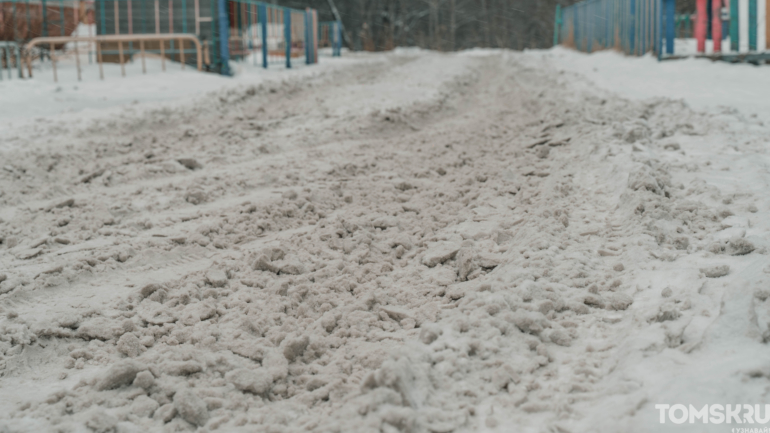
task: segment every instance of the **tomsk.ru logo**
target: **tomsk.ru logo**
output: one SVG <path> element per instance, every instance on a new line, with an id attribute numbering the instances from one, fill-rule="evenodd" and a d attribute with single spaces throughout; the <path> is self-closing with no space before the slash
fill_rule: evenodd
<path id="1" fill-rule="evenodd" d="M 734 405 L 730 404 L 724 405 L 719 404 L 705 405 L 699 409 L 691 405 L 686 406 L 682 404 L 656 404 L 655 409 L 659 410 L 660 423 L 665 424 L 667 420 L 675 424 L 691 423 L 716 424 L 767 424 L 770 420 L 770 404 L 761 405 L 739 404 Z M 765 429 L 737 428 L 731 433 L 770 433 L 770 428 Z"/>

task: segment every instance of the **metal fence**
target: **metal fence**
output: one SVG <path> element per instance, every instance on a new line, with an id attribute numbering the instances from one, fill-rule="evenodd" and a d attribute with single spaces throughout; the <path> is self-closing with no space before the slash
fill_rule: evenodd
<path id="1" fill-rule="evenodd" d="M 92 2 L 77 0 L 0 0 L 0 77 L 5 71 L 8 79 L 14 76 L 23 77 L 24 49 L 24 44 L 35 38 L 69 36 L 73 34 L 80 23 L 93 18 Z M 36 55 L 40 58 L 50 58 L 50 49 L 63 49 L 64 45 L 58 44 L 53 47 L 47 46 L 37 50 Z M 13 69 L 18 70 L 18 74 L 11 73 Z"/>
<path id="2" fill-rule="evenodd" d="M 229 61 L 246 61 L 250 59 L 266 68 L 270 65 L 280 63 L 290 68 L 296 60 L 310 65 L 317 62 L 316 45 L 317 12 L 311 9 L 299 10 L 276 6 L 253 0 L 96 0 L 97 34 L 193 33 L 199 38 L 209 54 L 206 64 L 208 69 L 229 75 Z M 163 47 L 166 54 L 178 56 L 178 48 L 170 41 L 168 46 Z M 114 51 L 106 50 L 105 55 L 116 55 Z M 129 57 L 133 51 L 133 47 L 129 47 Z"/>
<path id="3" fill-rule="evenodd" d="M 651 51 L 658 52 L 660 37 L 660 12 L 663 0 L 587 0 L 562 9 L 558 7 L 556 20 L 557 26 L 556 42 L 588 53 L 605 49 L 615 49 L 630 55 L 642 55 Z"/>
<path id="4" fill-rule="evenodd" d="M 7 79 L 11 79 L 14 75 L 14 69 L 18 69 L 18 77 L 21 78 L 23 73 L 22 68 L 23 61 L 21 55 L 21 48 L 14 42 L 4 41 L 0 41 L 0 80 L 3 80 L 4 71 L 7 72 Z"/>
<path id="5" fill-rule="evenodd" d="M 770 29 L 767 25 L 767 14 L 770 9 L 770 0 L 714 0 L 696 0 L 696 10 L 693 14 L 677 15 L 675 0 L 586 0 L 567 7 L 556 9 L 554 44 L 560 44 L 588 53 L 604 49 L 615 49 L 629 55 L 642 55 L 651 52 L 657 55 L 659 60 L 694 56 L 731 61 L 749 61 L 754 62 L 770 60 Z"/>
<path id="6" fill-rule="evenodd" d="M 332 56 L 337 57 L 341 55 L 342 41 L 342 26 L 341 22 L 335 21 L 331 21 L 319 23 L 318 40 L 319 48 L 331 48 L 331 52 Z"/>
<path id="7" fill-rule="evenodd" d="M 23 47 L 35 38 L 56 36 L 69 37 L 159 35 L 182 34 L 195 36 L 201 44 L 204 70 L 230 75 L 230 61 L 250 62 L 264 68 L 279 64 L 291 69 L 299 63 L 313 64 L 318 62 L 319 36 L 328 33 L 333 40 L 342 40 L 338 31 L 328 31 L 327 22 L 323 27 L 319 24 L 316 11 L 312 9 L 298 10 L 251 0 L 95 0 L 91 1 L 67 0 L 0 0 L 0 41 L 8 41 L 0 47 L 0 71 L 21 65 L 19 58 L 32 58 L 23 52 Z M 157 38 L 144 40 L 141 45 L 135 40 L 113 39 L 102 41 L 98 46 L 101 61 L 121 64 L 149 55 L 196 66 L 197 47 L 190 43 L 181 46 L 177 38 Z M 91 63 L 96 45 L 90 42 L 85 48 L 76 44 L 71 42 L 44 46 L 38 44 L 33 57 L 41 61 L 52 58 L 50 52 L 55 51 L 58 58 L 72 57 L 72 46 L 88 53 L 88 58 Z M 95 24 L 95 34 L 77 35 L 75 31 L 83 21 Z"/>
<path id="8" fill-rule="evenodd" d="M 318 42 L 315 35 L 318 27 L 317 12 L 311 9 L 303 11 L 280 7 L 247 0 L 229 1 L 230 11 L 229 15 L 233 20 L 229 37 L 230 58 L 234 60 L 246 61 L 250 58 L 255 65 L 260 64 L 266 68 L 271 64 L 285 64 L 287 68 L 292 68 L 292 61 L 299 61 L 308 64 L 317 63 Z"/>

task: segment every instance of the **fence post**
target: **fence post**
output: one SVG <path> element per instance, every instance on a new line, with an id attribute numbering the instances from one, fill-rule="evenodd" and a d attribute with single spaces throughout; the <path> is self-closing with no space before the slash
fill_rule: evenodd
<path id="1" fill-rule="evenodd" d="M 260 3 L 258 7 L 258 17 L 260 25 L 261 38 L 262 42 L 262 60 L 263 68 L 268 69 L 268 50 L 267 27 L 268 23 L 267 18 L 267 8 L 265 4 Z"/>
<path id="2" fill-rule="evenodd" d="M 739 9 L 738 0 L 731 0 L 729 5 L 730 9 L 730 27 L 729 31 L 730 37 L 730 47 L 731 51 L 735 52 L 739 52 L 739 44 L 740 40 L 739 33 Z"/>
<path id="3" fill-rule="evenodd" d="M 18 69 L 18 76 L 20 79 L 24 78 L 23 73 L 22 58 L 23 50 L 22 52 L 22 47 L 17 45 L 15 48 L 16 56 L 16 61 Z M 11 70 L 10 63 L 8 64 L 9 70 L 9 80 L 11 76 Z"/>
<path id="4" fill-rule="evenodd" d="M 749 0 L 749 51 L 755 51 L 757 48 L 757 0 Z"/>
<path id="5" fill-rule="evenodd" d="M 317 63 L 317 38 L 316 17 L 314 9 L 308 9 L 308 13 L 309 27 L 308 31 L 309 39 L 308 43 L 310 44 L 311 58 L 310 64 L 314 64 Z"/>
<path id="6" fill-rule="evenodd" d="M 23 75 L 22 59 L 21 55 L 22 51 L 21 47 L 15 45 L 14 49 L 16 63 L 18 67 L 18 76 L 20 79 L 24 78 Z M 8 79 L 11 80 L 12 78 L 12 71 L 13 69 L 11 65 L 11 56 L 10 52 L 12 48 L 10 45 L 6 45 L 5 52 L 6 60 L 6 64 L 8 68 Z"/>
<path id="7" fill-rule="evenodd" d="M 311 42 L 310 34 L 311 30 L 310 19 L 310 15 L 309 8 L 306 8 L 304 15 L 304 21 L 305 29 L 304 36 L 305 42 L 304 40 L 305 50 L 306 64 L 311 64 L 311 51 L 310 40 Z"/>
<path id="8" fill-rule="evenodd" d="M 594 2 L 590 1 L 585 4 L 587 22 L 586 33 L 586 52 L 591 54 L 594 34 L 593 35 L 594 27 L 594 20 L 593 3 Z"/>
<path id="9" fill-rule="evenodd" d="M 221 75 L 230 75 L 229 64 L 229 24 L 227 4 L 227 0 L 218 0 L 219 27 L 220 49 Z"/>
<path id="10" fill-rule="evenodd" d="M 674 54 L 675 24 L 675 0 L 666 0 L 666 12 L 665 10 L 666 18 L 666 54 Z"/>
<path id="11" fill-rule="evenodd" d="M 707 29 L 707 9 L 706 0 L 696 0 L 696 19 L 695 34 L 697 42 L 697 53 L 705 53 L 705 44 Z"/>
<path id="12" fill-rule="evenodd" d="M 580 18 L 580 4 L 576 4 L 572 6 L 573 36 L 573 40 L 574 48 L 580 51 L 581 47 L 580 46 L 580 26 L 582 22 Z"/>
<path id="13" fill-rule="evenodd" d="M 628 0 L 627 9 L 628 14 L 626 16 L 626 30 L 628 33 L 626 39 L 626 54 L 631 55 L 633 54 L 633 45 L 632 41 L 634 33 L 634 26 L 633 17 L 635 5 L 634 0 Z"/>
<path id="14" fill-rule="evenodd" d="M 342 26 L 340 22 L 336 20 L 335 25 L 335 40 L 336 52 L 336 56 L 340 57 L 341 55 L 342 41 Z"/>
<path id="15" fill-rule="evenodd" d="M 660 61 L 662 57 L 663 49 L 662 37 L 663 33 L 663 19 L 664 13 L 663 4 L 663 0 L 656 0 L 656 17 L 655 48 L 657 59 Z"/>
<path id="16" fill-rule="evenodd" d="M 638 43 L 638 51 L 640 56 L 643 56 L 647 49 L 647 0 L 639 0 L 639 38 L 637 39 Z"/>
<path id="17" fill-rule="evenodd" d="M 287 8 L 284 8 L 284 31 L 285 45 L 286 67 L 291 69 L 291 46 L 292 42 L 291 33 L 291 9 Z"/>
<path id="18" fill-rule="evenodd" d="M 46 0 L 42 0 L 41 5 L 42 11 L 42 33 L 43 37 L 48 36 L 47 16 L 47 4 Z"/>
<path id="19" fill-rule="evenodd" d="M 553 46 L 554 46 L 558 45 L 559 41 L 559 27 L 561 23 L 561 5 L 557 3 L 556 7 L 555 18 L 554 31 Z"/>
<path id="20" fill-rule="evenodd" d="M 770 47 L 770 35 L 768 25 L 770 22 L 770 8 L 768 8 L 767 1 L 761 0 L 758 4 L 757 14 L 758 16 L 758 26 L 757 30 L 758 34 L 758 45 L 757 49 L 761 51 L 767 51 Z"/>
<path id="21" fill-rule="evenodd" d="M 720 53 L 721 51 L 722 30 L 721 25 L 721 0 L 712 0 L 712 30 L 713 52 L 716 53 Z"/>
<path id="22" fill-rule="evenodd" d="M 609 49 L 612 45 L 612 36 L 610 31 L 611 27 L 610 25 L 613 21 L 612 18 L 611 9 L 612 1 L 605 1 L 604 4 L 604 45 L 604 49 Z"/>

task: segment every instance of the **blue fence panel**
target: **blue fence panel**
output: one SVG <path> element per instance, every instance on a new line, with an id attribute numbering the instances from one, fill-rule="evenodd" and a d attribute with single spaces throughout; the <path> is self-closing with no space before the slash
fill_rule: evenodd
<path id="1" fill-rule="evenodd" d="M 630 55 L 643 55 L 649 52 L 660 53 L 662 45 L 663 1 L 669 2 L 674 0 L 586 0 L 560 9 L 556 18 L 555 42 L 589 53 L 604 49 L 616 49 Z"/>

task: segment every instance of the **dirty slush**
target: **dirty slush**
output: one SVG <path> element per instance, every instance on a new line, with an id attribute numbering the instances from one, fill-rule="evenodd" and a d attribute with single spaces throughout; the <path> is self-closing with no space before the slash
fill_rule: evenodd
<path id="1" fill-rule="evenodd" d="M 80 125 L 36 125 L 21 148 L 4 154 L 0 178 L 0 345 L 0 431 L 176 431 L 453 432 L 516 425 L 524 431 L 571 431 L 570 424 L 595 417 L 590 408 L 607 398 L 619 398 L 628 417 L 645 404 L 637 383 L 617 373 L 639 356 L 624 345 L 630 336 L 653 325 L 663 330 L 645 344 L 660 348 L 677 347 L 686 357 L 700 342 L 672 324 L 684 317 L 718 315 L 719 301 L 669 289 L 649 295 L 635 280 L 642 270 L 701 250 L 717 258 L 752 253 L 756 246 L 742 237 L 714 241 L 723 219 L 756 211 L 750 195 L 726 200 L 703 182 L 680 183 L 676 178 L 686 165 L 664 164 L 655 156 L 680 153 L 676 136 L 717 134 L 708 117 L 676 101 L 635 102 L 574 85 L 564 75 L 520 54 L 499 52 L 492 55 L 398 54 L 374 57 L 336 72 L 215 92 L 193 106 L 137 111 Z M 729 274 L 730 267 L 717 262 L 702 269 L 703 282 Z M 389 94 L 417 72 L 427 78 L 411 84 L 414 95 Z"/>

